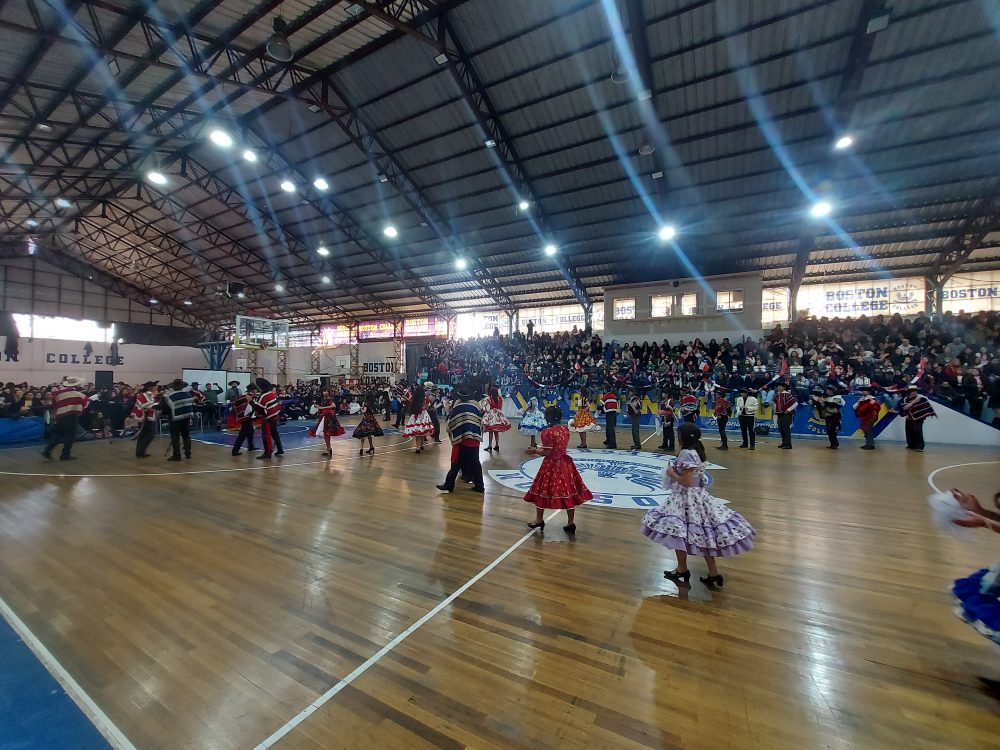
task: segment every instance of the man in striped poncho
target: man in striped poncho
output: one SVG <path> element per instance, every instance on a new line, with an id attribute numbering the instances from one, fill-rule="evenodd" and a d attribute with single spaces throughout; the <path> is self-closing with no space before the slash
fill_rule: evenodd
<path id="1" fill-rule="evenodd" d="M 468 385 L 462 384 L 458 389 L 458 400 L 452 408 L 448 418 L 447 428 L 453 447 L 453 455 L 451 467 L 443 484 L 437 485 L 438 489 L 449 492 L 454 490 L 456 479 L 460 470 L 465 479 L 473 483 L 473 490 L 480 493 L 484 492 L 484 482 L 479 453 L 482 436 L 482 413 L 477 400 Z"/>
<path id="2" fill-rule="evenodd" d="M 907 388 L 907 394 L 898 408 L 905 418 L 905 425 L 906 447 L 917 452 L 923 452 L 925 446 L 923 434 L 923 422 L 928 418 L 937 416 L 928 399 L 920 393 L 917 385 L 911 383 Z"/>

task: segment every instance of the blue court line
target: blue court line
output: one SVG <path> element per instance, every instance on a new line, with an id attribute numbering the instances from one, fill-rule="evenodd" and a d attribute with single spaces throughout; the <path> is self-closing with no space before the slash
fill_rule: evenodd
<path id="1" fill-rule="evenodd" d="M 0 618 L 0 750 L 110 750 L 111 746 L 26 644 L 6 621 Z"/>

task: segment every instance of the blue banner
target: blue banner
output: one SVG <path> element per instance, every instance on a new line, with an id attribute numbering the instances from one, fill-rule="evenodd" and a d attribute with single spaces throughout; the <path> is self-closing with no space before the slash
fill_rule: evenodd
<path id="1" fill-rule="evenodd" d="M 15 419 L 0 419 L 0 444 L 29 443 L 42 441 L 44 434 L 44 420 L 40 417 L 23 417 Z"/>

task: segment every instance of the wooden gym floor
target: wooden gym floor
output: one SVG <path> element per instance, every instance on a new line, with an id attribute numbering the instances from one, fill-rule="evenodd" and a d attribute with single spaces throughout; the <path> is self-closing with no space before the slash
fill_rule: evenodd
<path id="1" fill-rule="evenodd" d="M 817 441 L 799 440 L 793 452 L 778 451 L 775 439 L 761 439 L 755 452 L 708 450 L 719 465 L 714 492 L 747 516 L 760 532 L 755 551 L 721 563 L 725 590 L 679 589 L 661 577 L 674 556 L 639 534 L 641 511 L 586 506 L 578 512 L 576 540 L 567 538 L 557 517 L 543 535 L 523 538 L 532 510 L 516 492 L 487 479 L 487 494 L 437 492 L 449 460 L 446 445 L 415 456 L 396 434 L 377 440 L 378 454 L 359 459 L 355 440 L 337 441 L 333 461 L 322 461 L 320 447 L 294 450 L 268 468 L 248 454 L 233 459 L 225 446 L 196 443 L 194 459 L 177 466 L 163 462 L 161 437 L 146 462 L 133 459 L 133 442 L 80 444 L 75 463 L 43 462 L 35 448 L 0 451 L 0 596 L 136 748 L 274 748 L 311 750 L 343 748 L 487 748 L 880 749 L 1000 749 L 1000 704 L 979 690 L 977 676 L 1000 677 L 1000 651 L 953 616 L 947 588 L 952 580 L 1000 558 L 1000 539 L 983 530 L 964 543 L 934 529 L 927 513 L 928 474 L 943 467 L 999 458 L 987 450 L 931 448 L 919 455 L 888 444 L 868 454 L 849 441 L 836 453 Z M 934 478 L 939 487 L 962 486 L 986 499 L 1000 488 L 1000 463 L 943 469 Z M 526 438 L 508 433 L 499 456 L 483 455 L 484 469 L 518 466 Z"/>

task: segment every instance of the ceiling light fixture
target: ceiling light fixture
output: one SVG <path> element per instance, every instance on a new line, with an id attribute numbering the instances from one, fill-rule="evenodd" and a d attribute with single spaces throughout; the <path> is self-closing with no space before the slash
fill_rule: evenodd
<path id="1" fill-rule="evenodd" d="M 543 250 L 545 255 L 550 257 L 554 256 L 557 252 L 557 247 L 553 244 L 546 244 Z"/>
<path id="2" fill-rule="evenodd" d="M 321 112 L 321 108 L 319 105 L 315 104 L 311 104 L 307 106 L 307 108 L 310 112 L 317 113 Z"/>
<path id="3" fill-rule="evenodd" d="M 658 236 L 661 241 L 668 241 L 673 240 L 676 236 L 676 228 L 671 225 L 662 225 L 658 232 Z"/>
<path id="4" fill-rule="evenodd" d="M 149 300 L 149 304 L 154 305 L 159 304 L 159 300 L 155 298 L 150 298 Z"/>
<path id="5" fill-rule="evenodd" d="M 639 145 L 638 151 L 640 155 L 648 155 L 652 154 L 655 150 L 653 144 L 648 141 L 644 141 Z"/>
<path id="6" fill-rule="evenodd" d="M 35 125 L 36 130 L 47 131 L 52 131 L 52 126 L 45 122 L 40 122 Z"/>
<path id="7" fill-rule="evenodd" d="M 529 209 L 530 205 L 528 201 L 526 200 L 521 200 L 518 205 L 518 208 L 522 211 L 526 211 Z"/>
<path id="8" fill-rule="evenodd" d="M 276 292 L 284 292 L 285 288 L 281 283 L 277 283 L 274 288 Z"/>
<path id="9" fill-rule="evenodd" d="M 317 248 L 317 254 L 323 257 L 326 257 L 330 255 L 330 252 L 328 248 L 322 245 Z"/>
<path id="10" fill-rule="evenodd" d="M 55 202 L 56 207 L 64 210 L 70 208 L 72 204 L 67 200 L 63 198 L 57 198 Z"/>
<path id="11" fill-rule="evenodd" d="M 192 306 L 193 304 L 194 303 L 190 300 L 184 300 L 183 304 L 186 306 Z"/>
<path id="12" fill-rule="evenodd" d="M 853 145 L 854 141 L 852 136 L 845 134 L 838 139 L 835 143 L 835 148 L 838 150 L 844 150 L 849 148 Z"/>
<path id="13" fill-rule="evenodd" d="M 465 270 L 467 267 L 467 262 L 465 258 L 460 257 L 455 260 L 455 266 L 457 270 Z"/>
<path id="14" fill-rule="evenodd" d="M 810 210 L 810 213 L 813 218 L 822 218 L 831 214 L 833 208 L 830 202 L 824 200 L 814 203 Z"/>
<path id="15" fill-rule="evenodd" d="M 394 238 L 398 236 L 398 231 L 393 225 L 389 225 L 384 228 L 383 232 L 385 236 L 390 238 Z"/>
<path id="16" fill-rule="evenodd" d="M 157 185 L 165 185 L 168 181 L 166 175 L 155 169 L 148 172 L 146 176 L 149 181 Z"/>
<path id="17" fill-rule="evenodd" d="M 324 284 L 328 284 L 332 282 L 329 276 L 325 275 L 321 279 Z"/>
<path id="18" fill-rule="evenodd" d="M 230 148 L 233 144 L 233 139 L 226 131 L 219 129 L 215 129 L 211 131 L 209 136 L 211 141 L 216 145 L 222 148 Z"/>
<path id="19" fill-rule="evenodd" d="M 484 146 L 489 149 L 495 148 L 497 144 L 494 139 L 491 138 L 484 141 Z"/>
<path id="20" fill-rule="evenodd" d="M 26 220 L 25 224 L 30 228 L 34 228 L 38 226 L 39 226 L 39 222 L 32 218 L 30 218 Z"/>
<path id="21" fill-rule="evenodd" d="M 252 163 L 256 162 L 258 158 L 256 153 L 250 149 L 245 149 L 242 154 L 243 159 L 248 162 Z"/>
<path id="22" fill-rule="evenodd" d="M 623 84 L 629 80 L 630 76 L 630 70 L 615 55 L 613 58 L 613 71 L 611 75 L 612 82 L 619 84 Z"/>
<path id="23" fill-rule="evenodd" d="M 296 189 L 294 183 L 287 179 L 284 179 L 280 184 L 280 188 L 284 191 L 290 193 L 295 192 Z"/>
<path id="24" fill-rule="evenodd" d="M 313 184 L 316 189 L 321 191 L 325 191 L 329 189 L 329 185 L 327 181 L 322 177 L 318 177 L 314 180 Z"/>
<path id="25" fill-rule="evenodd" d="M 280 16 L 276 16 L 273 22 L 273 26 L 274 32 L 267 41 L 265 49 L 268 55 L 274 60 L 278 62 L 286 63 L 291 61 L 293 56 L 291 45 L 286 34 L 287 30 L 287 24 Z"/>
<path id="26" fill-rule="evenodd" d="M 448 62 L 448 57 L 446 53 L 441 53 L 433 58 L 438 65 L 442 65 Z"/>
<path id="27" fill-rule="evenodd" d="M 388 182 L 388 176 L 384 174 L 380 173 L 378 175 L 378 179 L 380 183 L 384 183 Z"/>
<path id="28" fill-rule="evenodd" d="M 238 292 L 236 296 L 240 299 L 244 299 L 246 296 L 247 295 L 243 292 Z"/>

